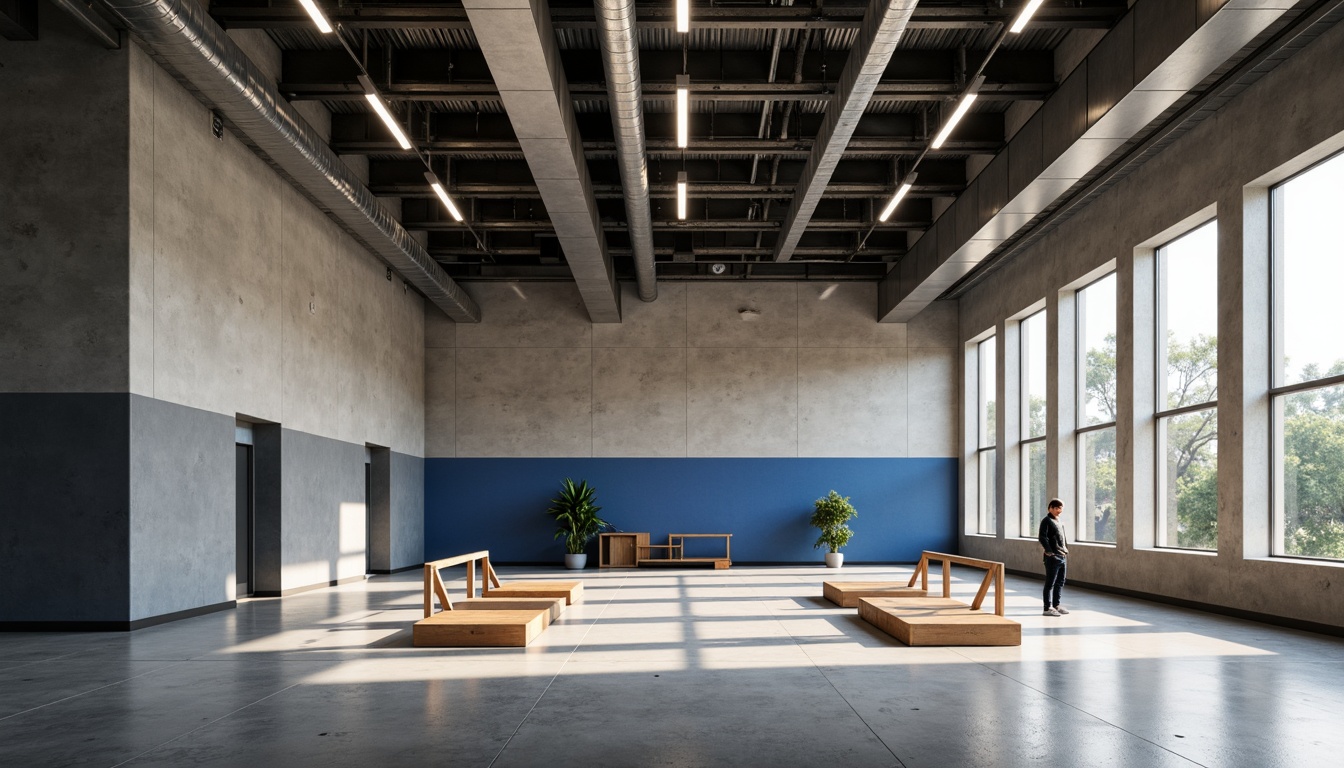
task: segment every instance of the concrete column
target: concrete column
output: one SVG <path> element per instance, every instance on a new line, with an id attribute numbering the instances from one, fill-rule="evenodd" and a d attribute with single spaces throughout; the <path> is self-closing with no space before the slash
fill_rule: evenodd
<path id="1" fill-rule="evenodd" d="M 1075 428 L 1077 423 L 1077 384 L 1076 295 L 1073 290 L 1052 293 L 1047 297 L 1047 370 L 1056 374 L 1047 378 L 1047 495 L 1066 501 L 1069 518 L 1075 520 L 1078 505 Z"/>

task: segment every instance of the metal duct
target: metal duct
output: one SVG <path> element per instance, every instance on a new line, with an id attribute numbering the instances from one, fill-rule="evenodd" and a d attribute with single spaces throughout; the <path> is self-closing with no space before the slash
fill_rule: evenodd
<path id="1" fill-rule="evenodd" d="M 395 219 L 280 94 L 268 78 L 207 14 L 204 5 L 193 0 L 104 0 L 168 68 L 192 85 L 206 101 L 226 117 L 304 192 L 457 322 L 479 322 L 480 309 Z"/>
<path id="2" fill-rule="evenodd" d="M 635 0 L 594 0 L 600 36 L 610 109 L 619 161 L 627 220 L 638 284 L 639 297 L 646 302 L 656 299 L 657 293 L 642 105 L 642 89 L 635 26 Z"/>
<path id="3" fill-rule="evenodd" d="M 870 0 L 858 37 L 846 61 L 809 158 L 805 165 L 775 248 L 775 261 L 787 261 L 797 246 L 866 108 L 915 9 L 917 0 Z"/>

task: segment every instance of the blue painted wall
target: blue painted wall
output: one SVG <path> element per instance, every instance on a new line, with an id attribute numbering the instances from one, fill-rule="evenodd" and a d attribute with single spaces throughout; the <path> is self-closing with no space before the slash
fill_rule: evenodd
<path id="1" fill-rule="evenodd" d="M 958 461 L 950 458 L 758 458 L 736 459 L 686 458 L 497 458 L 463 459 L 439 458 L 425 460 L 425 556 L 427 560 L 486 548 L 499 563 L 557 563 L 563 558 L 563 544 L 553 539 L 554 526 L 545 511 L 565 476 L 595 485 L 602 517 L 623 531 L 648 531 L 654 543 L 665 542 L 667 533 L 733 532 L 733 561 L 819 563 L 823 550 L 812 549 L 818 532 L 808 525 L 813 500 L 833 489 L 850 498 L 860 515 L 850 523 L 856 536 L 844 550 L 847 562 L 913 562 L 922 550 L 954 551 Z M 710 555 L 710 542 L 701 553 L 688 546 L 686 556 Z M 596 564 L 596 540 L 589 546 L 590 564 Z"/>

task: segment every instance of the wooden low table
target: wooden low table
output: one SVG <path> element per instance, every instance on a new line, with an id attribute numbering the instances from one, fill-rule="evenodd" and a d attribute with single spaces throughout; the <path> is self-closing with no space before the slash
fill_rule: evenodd
<path id="1" fill-rule="evenodd" d="M 898 582 L 851 582 L 825 581 L 823 585 L 823 597 L 841 607 L 848 608 L 857 607 L 861 598 L 870 597 L 927 597 L 927 589 L 911 586 Z"/>
<path id="2" fill-rule="evenodd" d="M 715 569 L 728 569 L 731 565 L 731 533 L 679 533 L 668 535 L 668 544 L 648 544 L 646 538 L 641 541 L 638 547 L 637 562 L 638 566 L 678 566 L 704 564 L 710 564 Z M 725 545 L 725 554 L 721 557 L 685 557 L 685 539 L 722 538 Z M 656 549 L 665 552 L 663 557 L 652 557 Z"/>
<path id="3" fill-rule="evenodd" d="M 1021 646 L 1021 626 L 1018 622 L 990 613 L 971 610 L 967 604 L 949 598 L 927 597 L 876 597 L 859 599 L 858 609 L 859 617 L 909 646 Z"/>

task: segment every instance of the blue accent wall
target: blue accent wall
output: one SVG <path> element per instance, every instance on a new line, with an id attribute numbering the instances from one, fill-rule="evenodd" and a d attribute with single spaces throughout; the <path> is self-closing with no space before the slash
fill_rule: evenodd
<path id="1" fill-rule="evenodd" d="M 667 533 L 733 533 L 732 554 L 734 562 L 820 562 L 823 550 L 812 549 L 818 532 L 807 524 L 813 501 L 833 489 L 850 497 L 859 514 L 850 524 L 856 535 L 844 551 L 847 562 L 913 562 L 922 550 L 953 551 L 956 544 L 957 460 L 949 458 L 470 458 L 425 460 L 425 559 L 430 560 L 486 548 L 499 563 L 557 563 L 563 558 L 563 544 L 553 539 L 554 526 L 545 511 L 564 477 L 587 481 L 596 488 L 602 517 L 624 532 L 650 532 L 652 543 L 665 543 Z M 686 557 L 711 555 L 712 542 L 703 542 L 704 552 L 687 545 Z M 590 564 L 595 566 L 597 541 L 589 545 Z"/>

